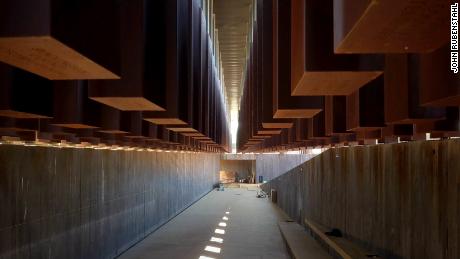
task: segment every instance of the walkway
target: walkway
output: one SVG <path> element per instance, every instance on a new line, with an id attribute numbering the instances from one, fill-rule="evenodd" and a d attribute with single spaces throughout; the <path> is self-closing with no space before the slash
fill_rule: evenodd
<path id="1" fill-rule="evenodd" d="M 214 258 L 236 258 L 261 259 L 270 258 L 277 259 L 290 258 L 287 251 L 278 227 L 277 223 L 282 217 L 277 208 L 266 198 L 257 198 L 255 189 L 237 188 L 228 188 L 223 191 L 213 191 L 134 247 L 123 254 L 120 258 L 124 259 L 135 258 L 165 258 L 169 259 L 184 258 L 201 259 Z"/>

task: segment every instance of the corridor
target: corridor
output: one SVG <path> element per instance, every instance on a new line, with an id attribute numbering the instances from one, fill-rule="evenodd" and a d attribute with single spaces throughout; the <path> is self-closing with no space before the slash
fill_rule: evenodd
<path id="1" fill-rule="evenodd" d="M 341 258 L 460 259 L 460 93 L 459 0 L 143 0 L 0 0 L 0 259 L 112 259 L 116 258 L 165 259 L 320 259 Z M 271 198 L 256 198 L 261 188 Z M 220 184 L 229 185 L 222 191 L 215 190 Z"/>
<path id="2" fill-rule="evenodd" d="M 279 230 L 277 222 L 284 219 L 283 214 L 266 198 L 256 198 L 257 192 L 255 188 L 226 188 L 224 192 L 214 190 L 152 234 L 119 257 L 123 259 L 140 258 L 201 258 L 248 258 L 261 259 L 271 258 L 275 259 L 290 258 Z"/>

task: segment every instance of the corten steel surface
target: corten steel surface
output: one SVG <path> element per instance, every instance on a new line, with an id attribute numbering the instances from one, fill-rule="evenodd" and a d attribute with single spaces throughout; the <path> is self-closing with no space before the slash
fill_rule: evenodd
<path id="1" fill-rule="evenodd" d="M 306 95 L 346 95 L 350 94 L 382 74 L 382 58 L 374 55 L 337 55 L 333 53 L 333 22 L 334 18 L 333 7 L 333 0 L 319 1 L 321 0 L 291 0 L 291 7 L 291 92 L 293 96 Z"/>
<path id="2" fill-rule="evenodd" d="M 165 109 L 151 102 L 144 98 L 140 97 L 91 97 L 92 100 L 102 103 L 102 104 L 116 108 L 122 111 L 165 111 Z"/>
<path id="3" fill-rule="evenodd" d="M 40 115 L 32 114 L 24 112 L 15 111 L 11 110 L 0 110 L 0 116 L 5 117 L 15 118 L 22 119 L 42 119 L 51 118 L 49 117 Z"/>
<path id="4" fill-rule="evenodd" d="M 385 126 L 384 117 L 384 81 L 383 77 L 379 77 L 379 78 L 369 83 L 354 93 L 346 97 L 347 125 L 347 130 L 356 131 L 381 128 Z"/>
<path id="5" fill-rule="evenodd" d="M 170 128 L 166 128 L 169 130 L 176 132 L 196 132 L 198 131 L 192 128 L 176 128 L 172 127 Z"/>
<path id="6" fill-rule="evenodd" d="M 420 1 L 410 0 L 380 0 L 376 1 L 368 0 L 353 1 L 341 0 L 334 0 L 334 48 L 336 53 L 419 53 L 430 52 L 440 47 L 448 42 L 450 21 L 450 5 L 454 1 L 446 0 L 424 0 Z"/>
<path id="7" fill-rule="evenodd" d="M 176 48 L 171 47 L 167 49 L 169 51 L 159 51 L 157 50 L 164 49 L 168 41 L 168 34 L 164 29 L 160 29 L 157 24 L 166 21 L 165 15 L 167 14 L 168 8 L 174 8 L 160 1 L 154 10 L 150 4 L 142 0 L 134 0 L 120 3 L 120 22 L 118 26 L 120 31 L 120 47 L 121 63 L 120 80 L 105 80 L 91 81 L 89 96 L 94 100 L 117 109 L 127 111 L 137 111 L 141 110 L 150 111 L 165 111 L 166 107 L 165 95 L 166 77 L 166 72 L 169 68 L 166 57 L 166 55 Z M 158 39 L 152 43 L 149 38 L 154 31 Z M 156 58 L 153 60 L 150 56 L 155 49 Z M 176 30 L 171 29 L 169 33 L 174 34 Z M 155 91 L 152 91 L 153 84 L 156 84 Z M 172 15 L 171 19 L 175 21 L 176 16 Z M 170 88 L 175 87 L 171 82 Z"/>
<path id="8" fill-rule="evenodd" d="M 273 45 L 272 55 L 273 55 L 273 70 L 266 73 L 273 78 L 273 118 L 310 118 L 321 111 L 324 107 L 324 101 L 322 96 L 292 96 L 290 88 L 287 86 L 291 85 L 291 0 L 277 0 L 273 2 L 273 14 L 271 18 L 273 26 L 273 33 L 272 37 Z"/>
<path id="9" fill-rule="evenodd" d="M 449 0 L 360 1 L 326 0 L 269 0 L 149 1 L 145 0 L 119 1 L 102 0 L 66 1 L 49 0 L 39 4 L 25 1 L 6 0 L 0 11 L 0 58 L 3 62 L 0 68 L 0 136 L 51 141 L 104 143 L 108 145 L 216 152 L 230 151 L 229 121 L 239 112 L 239 124 L 236 149 L 255 152 L 300 149 L 310 146 L 332 146 L 359 143 L 390 142 L 426 139 L 425 133 L 444 138 L 459 136 L 459 119 L 460 91 L 458 76 L 450 71 L 449 20 Z M 263 139 L 249 149 L 246 142 L 255 139 Z M 276 134 L 263 134 L 263 130 L 276 130 Z"/>
<path id="10" fill-rule="evenodd" d="M 53 38 L 49 36 L 33 36 L 29 37 L 4 37 L 0 38 L 0 60 L 5 63 L 9 64 L 42 76 L 51 80 L 104 79 L 119 79 L 119 77 L 113 73 Z"/>
<path id="11" fill-rule="evenodd" d="M 430 53 L 418 55 L 420 64 L 420 103 L 425 106 L 429 107 L 460 106 L 460 81 L 459 74 L 455 74 L 450 71 L 450 62 L 449 45 L 446 45 L 441 48 Z"/>
<path id="12" fill-rule="evenodd" d="M 41 2 L 33 2 L 21 0 L 2 1 L 2 7 L 0 11 L 0 61 L 4 62 L 52 80 L 101 79 L 118 79 L 119 65 L 118 47 L 119 35 L 114 24 L 118 24 L 118 5 L 111 1 L 103 0 L 91 1 L 65 2 L 52 0 Z M 102 17 L 99 12 L 105 12 Z"/>
<path id="13" fill-rule="evenodd" d="M 162 125 L 187 125 L 186 123 L 178 119 L 170 118 L 157 118 L 155 119 L 145 119 L 145 120 L 155 124 Z"/>
<path id="14" fill-rule="evenodd" d="M 424 107 L 420 105 L 420 95 L 414 94 L 420 91 L 422 83 L 420 80 L 423 76 L 420 69 L 420 58 L 414 55 L 398 54 L 391 54 L 386 55 L 385 76 L 384 74 L 385 107 L 385 121 L 388 123 L 414 123 L 433 120 L 440 120 L 445 118 L 445 108 L 437 107 Z M 435 70 L 430 73 L 436 73 Z"/>
<path id="15" fill-rule="evenodd" d="M 460 165 L 458 158 L 460 154 L 460 143 L 457 139 L 444 141 L 420 141 L 405 143 L 331 149 L 261 186 L 264 191 L 277 190 L 278 204 L 291 218 L 300 223 L 307 219 L 321 224 L 329 228 L 339 228 L 345 237 L 374 251 L 382 258 L 398 257 L 403 258 L 445 258 L 452 259 L 460 257 L 458 227 L 460 218 L 459 211 L 460 192 L 458 188 Z"/>
<path id="16" fill-rule="evenodd" d="M 291 128 L 293 127 L 293 123 L 292 122 L 288 123 L 276 122 L 273 122 L 269 123 L 262 123 L 263 128 L 268 129 L 274 129 L 287 128 Z"/>
<path id="17" fill-rule="evenodd" d="M 290 118 L 294 119 L 303 118 L 311 118 L 318 114 L 318 113 L 322 111 L 322 109 L 281 109 L 283 110 L 278 110 L 274 113 L 273 117 L 276 118 Z"/>
<path id="18" fill-rule="evenodd" d="M 37 137 L 59 142 L 62 138 L 77 143 L 86 140 L 95 140 L 109 144 L 182 150 L 198 150 L 216 152 L 229 149 L 229 131 L 224 99 L 221 93 L 221 66 L 218 45 L 218 39 L 213 20 L 213 9 L 199 1 L 151 1 L 140 0 L 116 2 L 106 0 L 67 2 L 50 0 L 39 4 L 32 4 L 21 1 L 6 1 L 1 9 L 0 42 L 0 60 L 5 55 L 16 58 L 22 63 L 27 58 L 26 66 L 2 60 L 30 71 L 23 71 L 4 64 L 0 65 L 0 127 L 19 130 L 3 131 L 0 135 L 18 136 L 25 130 L 35 130 Z M 189 137 L 177 134 L 184 131 L 193 132 L 198 131 L 220 145 L 212 148 L 201 145 Z M 98 76 L 88 72 L 102 73 L 105 68 L 118 76 Z M 42 77 L 50 79 L 70 79 L 49 81 Z M 126 132 L 122 137 L 115 132 Z M 28 72 L 38 73 L 41 77 Z"/>
<path id="19" fill-rule="evenodd" d="M 327 136 L 336 135 L 347 134 L 351 134 L 346 129 L 346 116 L 347 112 L 346 107 L 346 96 L 327 96 L 325 99 L 325 133 Z"/>
<path id="20" fill-rule="evenodd" d="M 259 129 L 258 134 L 263 135 L 267 134 L 269 135 L 276 134 L 280 134 L 281 132 L 281 130 L 260 130 Z"/>
<path id="21" fill-rule="evenodd" d="M 326 116 L 325 111 L 322 111 L 314 117 L 307 120 L 308 138 L 313 140 L 318 139 L 328 139 L 328 136 L 326 136 L 326 132 L 325 123 Z"/>
<path id="22" fill-rule="evenodd" d="M 65 128 L 76 129 L 95 129 L 99 127 L 97 127 L 81 124 L 52 124 L 52 125 Z"/>

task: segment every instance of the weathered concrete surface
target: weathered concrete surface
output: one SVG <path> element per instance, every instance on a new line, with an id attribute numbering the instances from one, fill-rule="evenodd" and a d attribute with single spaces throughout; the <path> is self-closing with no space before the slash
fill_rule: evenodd
<path id="1" fill-rule="evenodd" d="M 226 188 L 225 191 L 213 191 L 166 224 L 139 244 L 129 250 L 120 257 L 121 259 L 148 258 L 190 258 L 197 259 L 201 256 L 223 259 L 228 258 L 232 259 L 249 258 L 280 259 L 290 259 L 277 224 L 279 220 L 285 220 L 283 213 L 266 198 L 256 198 L 257 191 L 250 191 L 246 188 Z M 220 253 L 209 252 L 204 250 L 206 246 L 212 246 L 220 248 Z M 223 238 L 223 243 L 210 242 L 211 237 Z M 225 230 L 225 234 L 214 234 L 216 228 Z M 220 222 L 228 223 L 225 227 L 218 226 Z M 229 220 L 222 220 L 225 215 Z"/>
<path id="2" fill-rule="evenodd" d="M 293 258 L 294 259 L 330 259 L 332 258 L 324 248 L 306 231 L 304 227 L 299 224 L 295 222 L 279 222 L 279 227 L 283 237 Z"/>
<path id="3" fill-rule="evenodd" d="M 172 217 L 208 192 L 218 180 L 219 156 L 214 154 L 168 153 L 59 148 L 0 145 L 0 258 L 113 258 L 140 240 L 163 224 Z"/>
<path id="4" fill-rule="evenodd" d="M 348 237 L 387 257 L 394 258 L 460 258 L 460 140 L 447 140 L 445 141 L 429 141 L 335 149 L 331 149 L 262 186 L 267 191 L 274 187 L 278 193 L 278 205 L 291 217 L 302 223 L 305 217 L 328 227 L 340 228 Z"/>

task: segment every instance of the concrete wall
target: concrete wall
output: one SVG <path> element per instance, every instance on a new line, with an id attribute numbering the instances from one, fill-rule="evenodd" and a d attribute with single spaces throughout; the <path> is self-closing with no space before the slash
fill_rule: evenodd
<path id="1" fill-rule="evenodd" d="M 113 258 L 150 233 L 209 191 L 218 180 L 219 156 L 212 154 L 168 153 L 82 149 L 35 147 L 0 145 L 0 258 Z"/>
<path id="2" fill-rule="evenodd" d="M 256 181 L 258 182 L 260 174 L 262 176 L 264 181 L 268 181 L 277 177 L 285 173 L 295 167 L 303 163 L 312 157 L 312 155 L 300 154 L 257 154 L 256 157 Z"/>
<path id="3" fill-rule="evenodd" d="M 381 255 L 391 258 L 460 258 L 460 141 L 456 140 L 443 141 L 415 142 L 399 144 L 332 149 L 262 186 L 267 191 L 274 187 L 278 192 L 278 205 L 297 221 L 302 222 L 304 217 L 326 226 L 339 228 L 350 238 L 378 251 Z"/>

